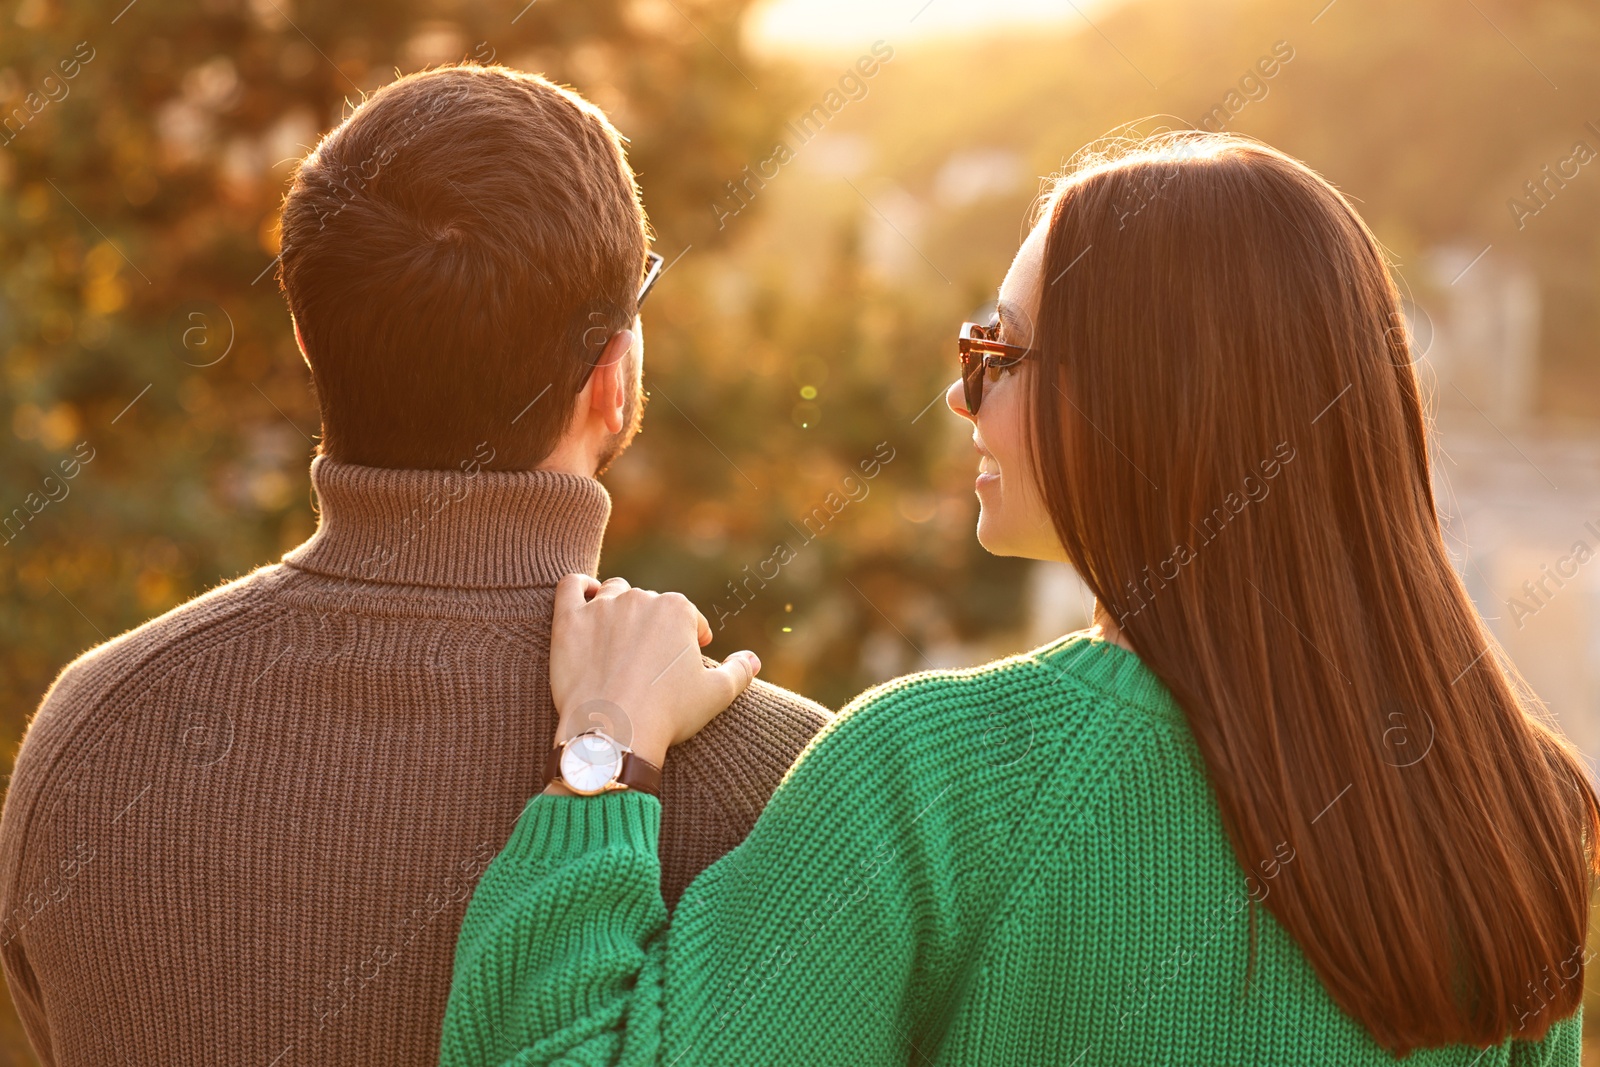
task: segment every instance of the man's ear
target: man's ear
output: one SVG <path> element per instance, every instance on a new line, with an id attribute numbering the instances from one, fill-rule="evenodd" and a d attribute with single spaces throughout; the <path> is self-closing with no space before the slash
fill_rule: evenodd
<path id="1" fill-rule="evenodd" d="M 624 329 L 611 337 L 602 352 L 586 388 L 590 393 L 589 403 L 591 411 L 600 418 L 609 433 L 615 434 L 623 430 L 630 382 L 626 381 L 628 366 L 628 355 L 633 345 L 634 335 L 631 330 Z"/>

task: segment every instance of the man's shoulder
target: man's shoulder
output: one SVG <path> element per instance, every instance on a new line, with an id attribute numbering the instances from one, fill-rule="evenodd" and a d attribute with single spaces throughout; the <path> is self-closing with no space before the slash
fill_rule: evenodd
<path id="1" fill-rule="evenodd" d="M 695 736 L 677 748 L 667 770 L 687 775 L 717 798 L 723 807 L 752 824 L 790 767 L 820 731 L 834 719 L 834 713 L 822 705 L 790 690 L 756 680 L 723 712 Z"/>
<path id="2" fill-rule="evenodd" d="M 817 702 L 792 691 L 757 679 L 699 736 L 720 738 L 747 759 L 764 757 L 781 775 L 835 717 L 835 713 Z"/>
<path id="3" fill-rule="evenodd" d="M 271 602 L 269 587 L 282 566 L 275 563 L 222 583 L 152 619 L 87 650 L 63 668 L 45 694 L 24 735 L 23 751 L 57 743 L 99 708 L 132 700 L 176 667 L 225 639 L 239 627 L 252 628 L 260 612 Z"/>
<path id="4" fill-rule="evenodd" d="M 722 718 L 731 715 L 799 737 L 803 734 L 802 745 L 835 716 L 833 712 L 819 703 L 793 691 L 756 679 L 734 702 Z"/>
<path id="5" fill-rule="evenodd" d="M 263 567 L 217 586 L 167 612 L 84 652 L 60 671 L 29 722 L 16 756 L 0 823 L 0 909 L 6 908 L 24 862 L 23 848 L 38 814 L 81 785 L 73 770 L 102 753 L 120 718 L 172 674 L 234 634 L 256 630 L 272 602 L 269 590 L 279 566 Z M 139 730 L 122 730 L 121 738 L 138 744 Z"/>

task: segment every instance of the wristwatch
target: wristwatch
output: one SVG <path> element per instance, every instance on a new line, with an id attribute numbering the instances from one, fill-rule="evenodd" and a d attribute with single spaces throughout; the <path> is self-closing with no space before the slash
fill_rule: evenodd
<path id="1" fill-rule="evenodd" d="M 594 795 L 613 790 L 632 789 L 660 797 L 662 769 L 640 757 L 614 738 L 599 729 L 590 729 L 556 745 L 546 759 L 544 779 L 546 786 L 558 779 L 573 792 L 582 795 Z"/>

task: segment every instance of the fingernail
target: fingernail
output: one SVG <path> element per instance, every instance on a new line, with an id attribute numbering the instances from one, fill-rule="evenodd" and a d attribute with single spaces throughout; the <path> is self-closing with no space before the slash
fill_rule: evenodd
<path id="1" fill-rule="evenodd" d="M 761 662 L 757 656 L 751 651 L 747 656 L 750 662 L 753 677 L 758 674 L 761 668 Z"/>

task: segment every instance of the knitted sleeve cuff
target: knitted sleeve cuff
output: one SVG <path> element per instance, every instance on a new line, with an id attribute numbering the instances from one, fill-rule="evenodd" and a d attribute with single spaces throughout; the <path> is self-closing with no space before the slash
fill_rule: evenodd
<path id="1" fill-rule="evenodd" d="M 661 811 L 658 797 L 629 789 L 593 796 L 537 795 L 525 808 L 501 855 L 504 860 L 550 869 L 562 866 L 565 862 L 602 849 L 622 849 L 641 852 L 652 857 L 657 856 Z"/>

